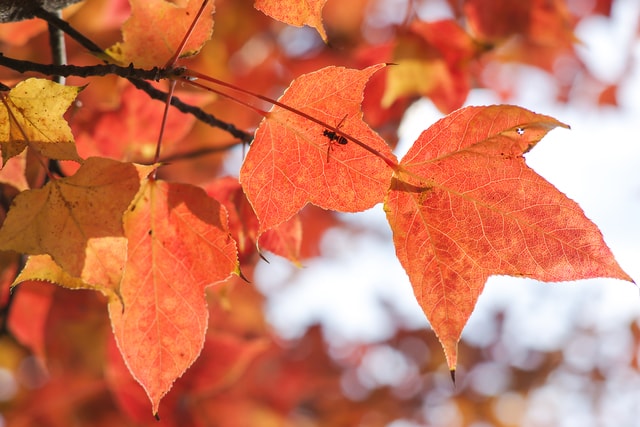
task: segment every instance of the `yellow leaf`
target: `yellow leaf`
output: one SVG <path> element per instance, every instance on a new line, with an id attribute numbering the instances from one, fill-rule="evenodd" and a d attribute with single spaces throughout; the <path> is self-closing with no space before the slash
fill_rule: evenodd
<path id="1" fill-rule="evenodd" d="M 70 160 L 82 162 L 77 152 L 73 136 L 67 123 L 62 116 L 82 88 L 61 85 L 48 80 L 32 78 L 20 83 L 7 93 L 0 93 L 0 143 L 4 162 L 20 153 L 29 146 L 48 158 L 59 160 Z"/>
<path id="2" fill-rule="evenodd" d="M 110 289 L 99 285 L 93 285 L 86 283 L 79 278 L 71 276 L 65 271 L 48 255 L 30 255 L 27 259 L 25 266 L 13 283 L 12 288 L 26 281 L 45 281 L 69 289 L 91 289 L 100 291 L 107 295 L 113 295 Z"/>
<path id="3" fill-rule="evenodd" d="M 136 165 L 103 158 L 88 158 L 74 176 L 51 181 L 41 189 L 24 191 L 15 198 L 0 231 L 0 250 L 10 250 L 31 255 L 48 254 L 68 274 L 94 286 L 109 287 L 117 291 L 126 258 L 127 243 L 122 224 L 122 216 L 137 192 L 142 178 L 148 174 L 152 167 Z"/>

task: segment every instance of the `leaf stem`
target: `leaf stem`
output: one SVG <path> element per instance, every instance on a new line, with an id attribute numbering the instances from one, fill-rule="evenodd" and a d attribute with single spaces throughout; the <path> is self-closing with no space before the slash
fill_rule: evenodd
<path id="1" fill-rule="evenodd" d="M 172 99 L 176 84 L 176 80 L 170 80 L 170 85 L 169 89 L 167 102 L 165 104 L 159 135 L 153 162 L 154 164 L 158 162 L 160 156 L 161 146 L 162 141 L 167 120 L 170 104 L 170 100 Z M 157 174 L 157 168 L 155 168 L 152 173 L 152 178 L 156 180 Z"/>
<path id="2" fill-rule="evenodd" d="M 192 86 L 200 88 L 204 90 L 212 92 L 225 98 L 233 101 L 248 108 L 265 117 L 269 116 L 269 112 L 261 109 L 247 102 L 214 88 L 202 84 L 188 78 L 184 79 L 185 83 L 192 85 Z"/>
<path id="3" fill-rule="evenodd" d="M 191 23 L 191 24 L 180 44 L 172 56 L 166 63 L 165 66 L 166 68 L 174 66 L 178 58 L 182 53 L 186 44 L 187 43 L 205 8 L 209 1 L 210 0 L 204 0 Z"/>

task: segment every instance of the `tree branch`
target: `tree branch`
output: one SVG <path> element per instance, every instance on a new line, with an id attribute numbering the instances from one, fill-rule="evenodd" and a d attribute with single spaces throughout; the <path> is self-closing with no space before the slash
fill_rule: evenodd
<path id="1" fill-rule="evenodd" d="M 113 64 L 101 64 L 90 66 L 60 65 L 50 65 L 8 58 L 0 53 L 0 65 L 22 73 L 30 71 L 52 76 L 56 75 L 66 77 L 70 76 L 85 77 L 94 76 L 117 75 L 127 79 L 139 89 L 145 91 L 151 98 L 165 102 L 168 94 L 152 86 L 147 80 L 157 81 L 164 79 L 179 78 L 186 70 L 180 67 L 161 68 L 157 67 L 147 70 L 135 68 L 131 63 L 127 68 Z M 211 126 L 224 130 L 234 137 L 249 144 L 252 140 L 253 135 L 237 128 L 232 124 L 223 121 L 197 107 L 187 104 L 178 98 L 173 96 L 170 104 L 185 114 L 191 114 L 201 121 Z M 49 24 L 63 31 L 96 56 L 103 59 L 109 56 L 100 47 L 76 30 L 66 22 L 47 10 L 40 8 L 34 12 L 36 16 L 44 20 Z"/>
<path id="2" fill-rule="evenodd" d="M 113 64 L 100 64 L 89 66 L 43 64 L 6 57 L 0 52 L 0 65 L 14 70 L 21 73 L 30 72 L 35 72 L 46 75 L 57 75 L 66 77 L 73 76 L 81 77 L 115 75 L 128 79 L 133 85 L 147 93 L 151 98 L 165 102 L 167 98 L 167 93 L 152 86 L 147 80 L 157 80 L 180 77 L 184 72 L 184 68 L 161 68 L 157 67 L 147 70 L 136 68 L 131 65 L 124 67 Z M 201 121 L 213 127 L 219 128 L 244 142 L 250 142 L 254 136 L 237 128 L 232 124 L 223 121 L 195 106 L 185 103 L 179 98 L 174 96 L 170 103 L 183 113 L 191 114 Z"/>

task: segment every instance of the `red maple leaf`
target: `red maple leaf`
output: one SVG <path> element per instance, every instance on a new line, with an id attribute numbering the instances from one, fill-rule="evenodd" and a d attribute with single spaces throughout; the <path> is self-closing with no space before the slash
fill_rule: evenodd
<path id="1" fill-rule="evenodd" d="M 580 207 L 526 165 L 523 155 L 530 149 L 552 128 L 567 126 L 554 119 L 513 106 L 466 107 L 444 118 L 423 132 L 401 162 L 402 171 L 393 182 L 385 204 L 388 220 L 392 228 L 397 255 L 410 278 L 415 295 L 443 346 L 451 369 L 455 370 L 457 359 L 457 342 L 488 277 L 492 275 L 509 275 L 549 281 L 563 281 L 597 277 L 612 277 L 631 281 L 630 277 L 618 266 L 596 226 L 586 218 Z"/>
<path id="2" fill-rule="evenodd" d="M 144 388 L 152 403 L 154 414 L 158 411 L 159 402 L 175 381 L 196 359 L 200 353 L 204 342 L 208 316 L 204 291 L 207 286 L 224 280 L 237 270 L 237 249 L 228 232 L 226 209 L 199 188 L 184 184 L 171 184 L 148 179 L 141 189 L 123 218 L 125 233 L 128 240 L 128 253 L 125 271 L 119 290 L 121 299 L 111 299 L 109 308 L 114 334 L 124 359 L 133 376 Z"/>
<path id="3" fill-rule="evenodd" d="M 290 218 L 309 202 L 325 209 L 348 212 L 362 211 L 382 201 L 388 187 L 396 160 L 386 142 L 363 121 L 360 107 L 364 88 L 371 75 L 385 65 L 376 65 L 363 70 L 329 67 L 300 77 L 293 82 L 274 108 L 267 115 L 258 129 L 250 150 L 241 169 L 240 182 L 260 221 L 260 233 L 272 228 Z"/>

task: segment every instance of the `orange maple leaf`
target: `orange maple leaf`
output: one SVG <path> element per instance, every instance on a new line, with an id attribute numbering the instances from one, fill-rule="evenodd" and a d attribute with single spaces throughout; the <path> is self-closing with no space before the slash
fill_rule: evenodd
<path id="1" fill-rule="evenodd" d="M 545 281 L 562 281 L 598 277 L 611 277 L 631 281 L 630 277 L 618 266 L 596 226 L 586 218 L 580 207 L 526 165 L 523 157 L 551 128 L 567 126 L 550 117 L 541 115 L 513 106 L 465 107 L 444 118 L 423 132 L 401 162 L 402 172 L 395 178 L 385 203 L 387 217 L 392 229 L 397 255 L 408 274 L 418 301 L 443 345 L 450 368 L 454 371 L 457 363 L 457 342 L 488 277 L 492 275 L 508 275 L 532 278 Z"/>
<path id="2" fill-rule="evenodd" d="M 43 188 L 24 191 L 16 197 L 0 230 L 0 250 L 11 250 L 30 255 L 48 254 L 71 277 L 78 278 L 92 287 L 97 287 L 106 292 L 117 290 L 126 256 L 126 241 L 122 225 L 122 216 L 137 192 L 141 177 L 149 173 L 151 167 L 119 162 L 102 158 L 88 158 L 74 176 L 50 181 Z"/>
<path id="3" fill-rule="evenodd" d="M 254 7 L 270 17 L 290 25 L 300 27 L 306 25 L 316 29 L 325 43 L 328 39 L 322 23 L 322 10 L 327 0 L 255 0 Z"/>
<path id="4" fill-rule="evenodd" d="M 62 116 L 82 88 L 61 85 L 51 81 L 42 79 L 30 78 L 18 84 L 7 93 L 0 93 L 0 145 L 2 149 L 3 162 L 21 153 L 28 145 L 41 154 L 52 159 L 82 162 L 76 151 L 73 136 L 67 123 Z"/>
<path id="5" fill-rule="evenodd" d="M 361 104 L 364 87 L 371 76 L 384 65 L 380 64 L 363 70 L 329 67 L 304 75 L 293 81 L 279 102 L 298 112 L 275 105 L 261 123 L 241 170 L 240 182 L 260 221 L 260 234 L 287 220 L 309 202 L 325 209 L 348 212 L 362 211 L 383 200 L 393 172 L 391 165 L 397 162 L 386 142 L 362 120 Z"/>
<path id="6" fill-rule="evenodd" d="M 165 65 L 174 55 L 188 31 L 198 11 L 202 4 L 202 0 L 186 0 L 170 2 L 163 0 L 130 0 L 131 8 L 131 16 L 122 26 L 123 42 L 119 42 L 107 49 L 107 54 L 121 64 L 126 65 L 132 63 L 138 67 L 145 68 Z M 181 56 L 192 56 L 199 52 L 203 44 L 211 38 L 213 27 L 213 19 L 214 1 L 210 0 L 206 6 L 204 11 L 190 35 Z"/>
<path id="7" fill-rule="evenodd" d="M 208 316 L 204 293 L 207 286 L 224 280 L 237 270 L 237 249 L 228 232 L 226 209 L 199 188 L 184 184 L 171 184 L 147 179 L 123 219 L 125 232 L 128 242 L 128 255 L 120 290 L 121 299 L 111 299 L 109 309 L 114 334 L 123 357 L 134 378 L 142 385 L 151 401 L 154 414 L 158 411 L 159 402 L 175 381 L 198 357 L 203 345 Z"/>

